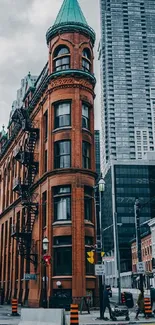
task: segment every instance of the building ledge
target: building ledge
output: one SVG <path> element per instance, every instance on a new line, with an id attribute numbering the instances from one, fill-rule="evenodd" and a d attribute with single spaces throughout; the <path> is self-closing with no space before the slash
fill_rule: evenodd
<path id="1" fill-rule="evenodd" d="M 72 221 L 70 220 L 61 220 L 63 221 L 59 220 L 61 221 L 56 221 L 51 225 L 56 226 L 67 225 L 71 225 L 72 223 Z"/>
<path id="2" fill-rule="evenodd" d="M 71 130 L 73 128 L 70 126 L 63 126 L 65 127 L 60 127 L 53 130 L 52 133 L 55 133 L 68 130 Z"/>

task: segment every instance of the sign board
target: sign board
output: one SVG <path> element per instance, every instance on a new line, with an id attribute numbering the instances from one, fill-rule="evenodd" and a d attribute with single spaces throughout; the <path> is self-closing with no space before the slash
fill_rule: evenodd
<path id="1" fill-rule="evenodd" d="M 102 264 L 95 264 L 95 275 L 104 275 L 105 273 L 105 266 Z"/>
<path id="2" fill-rule="evenodd" d="M 29 274 L 25 273 L 24 276 L 24 280 L 36 280 L 37 279 L 37 275 L 35 274 Z"/>
<path id="3" fill-rule="evenodd" d="M 102 258 L 102 261 L 106 262 L 104 261 L 110 262 L 111 261 L 115 261 L 115 257 L 113 256 L 106 256 Z"/>
<path id="4" fill-rule="evenodd" d="M 138 262 L 137 265 L 137 272 L 138 274 L 142 274 L 145 273 L 145 263 L 143 262 Z"/>

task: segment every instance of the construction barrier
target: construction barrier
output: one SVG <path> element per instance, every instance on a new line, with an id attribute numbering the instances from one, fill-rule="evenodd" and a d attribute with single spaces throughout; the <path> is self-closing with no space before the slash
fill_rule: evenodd
<path id="1" fill-rule="evenodd" d="M 147 318 L 152 316 L 152 313 L 151 300 L 150 298 L 144 298 L 144 307 L 145 315 Z"/>
<path id="2" fill-rule="evenodd" d="M 70 325 L 74 324 L 75 325 L 79 325 L 79 321 L 78 308 L 78 304 L 71 304 L 70 309 Z"/>
<path id="3" fill-rule="evenodd" d="M 12 300 L 12 316 L 18 316 L 19 315 L 18 312 L 18 300 L 14 298 Z"/>

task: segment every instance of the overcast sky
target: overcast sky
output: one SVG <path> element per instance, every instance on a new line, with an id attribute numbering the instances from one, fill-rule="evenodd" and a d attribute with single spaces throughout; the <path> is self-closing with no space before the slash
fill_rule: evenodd
<path id="1" fill-rule="evenodd" d="M 0 130 L 3 123 L 7 128 L 11 108 L 13 100 L 16 99 L 16 92 L 20 85 L 21 79 L 28 74 L 29 70 L 33 75 L 39 75 L 47 60 L 48 54 L 48 49 L 46 43 L 45 35 L 48 28 L 53 24 L 63 1 L 64 0 L 0 0 Z M 95 54 L 95 72 L 98 83 L 96 87 L 96 94 L 95 109 L 96 113 L 95 124 L 96 128 L 100 127 L 100 86 L 99 77 L 100 75 L 97 49 L 100 36 L 99 23 L 99 0 L 78 0 L 89 25 L 95 30 L 97 39 L 96 41 Z"/>

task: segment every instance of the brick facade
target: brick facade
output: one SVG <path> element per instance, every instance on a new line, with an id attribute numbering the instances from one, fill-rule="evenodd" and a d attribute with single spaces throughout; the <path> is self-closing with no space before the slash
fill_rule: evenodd
<path id="1" fill-rule="evenodd" d="M 63 291 L 70 290 L 72 297 L 80 297 L 86 295 L 87 289 L 95 293 L 96 278 L 92 272 L 86 272 L 86 247 L 95 242 L 95 221 L 93 191 L 95 183 L 94 130 L 94 92 L 95 80 L 93 74 L 93 44 L 88 36 L 77 31 L 54 36 L 48 44 L 49 52 L 48 64 L 45 68 L 48 78 L 43 76 L 38 89 L 27 88 L 27 93 L 24 99 L 24 109 L 29 110 L 30 120 L 35 130 L 39 130 L 36 138 L 32 161 L 38 163 L 33 182 L 30 187 L 29 205 L 24 204 L 20 194 L 21 186 L 16 187 L 19 181 L 25 187 L 28 174 L 28 168 L 16 155 L 18 150 L 25 153 L 30 142 L 30 138 L 35 132 L 24 130 L 21 125 L 17 130 L 15 137 L 13 135 L 16 128 L 16 112 L 14 113 L 15 119 L 10 123 L 9 132 L 9 139 L 6 144 L 1 147 L 0 164 L 0 231 L 1 235 L 0 244 L 0 284 L 5 293 L 5 301 L 9 301 L 13 297 L 17 297 L 19 302 L 24 303 L 28 301 L 29 306 L 38 306 L 42 304 L 44 267 L 41 261 L 43 253 L 42 246 L 42 239 L 47 235 L 49 242 L 49 248 L 48 252 L 51 256 L 53 262 L 46 269 L 48 280 L 47 284 L 48 298 L 58 291 L 57 281 L 61 281 Z M 59 199 L 55 194 L 55 188 L 70 186 L 71 218 L 68 220 L 55 220 L 56 209 L 54 205 Z M 71 149 L 70 155 L 71 159 L 70 166 L 66 168 L 55 168 L 55 144 L 70 139 Z M 70 116 L 71 122 L 68 126 L 55 128 L 55 104 L 66 102 L 70 102 Z M 54 72 L 54 52 L 60 46 L 69 48 L 70 70 Z M 62 275 L 57 271 L 61 250 L 71 246 L 72 252 L 72 271 L 69 275 L 62 270 Z M 33 225 L 31 236 L 28 256 L 24 256 L 19 238 L 25 236 L 26 222 L 29 222 L 29 227 Z M 83 167 L 83 152 L 82 145 L 83 141 L 89 143 L 90 153 L 90 169 Z M 90 71 L 87 73 L 82 70 L 82 53 L 86 47 L 90 52 Z M 82 128 L 82 106 L 84 102 L 89 108 L 89 128 Z M 90 191 L 88 204 L 90 208 L 90 219 L 85 217 L 85 201 L 87 197 L 86 190 Z M 24 273 L 36 273 L 36 280 L 24 281 Z M 31 201 L 34 207 L 38 202 L 38 212 L 34 216 L 30 210 Z M 71 240 L 71 244 L 57 244 L 57 241 Z M 30 262 L 29 257 L 38 259 L 34 264 Z M 59 208 L 66 208 L 66 200 Z M 59 252 L 56 256 L 55 250 Z M 68 254 L 68 264 L 70 263 Z"/>
<path id="2" fill-rule="evenodd" d="M 141 243 L 142 261 L 145 262 L 146 273 L 147 272 L 152 272 L 152 247 L 151 234 L 150 234 L 143 237 L 142 236 Z M 137 253 L 136 242 L 135 240 L 131 245 L 132 259 L 132 272 L 135 273 L 137 272 L 137 268 L 136 266 L 138 261 L 137 257 Z"/>

